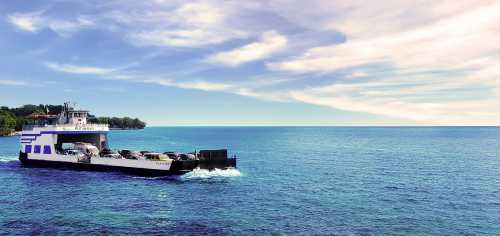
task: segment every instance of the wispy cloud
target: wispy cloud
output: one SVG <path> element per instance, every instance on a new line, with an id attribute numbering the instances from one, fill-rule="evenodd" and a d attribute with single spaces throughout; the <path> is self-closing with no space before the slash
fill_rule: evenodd
<path id="1" fill-rule="evenodd" d="M 318 74 L 324 76 L 353 68 L 354 72 L 325 85 L 318 85 L 289 92 L 298 101 L 350 111 L 363 112 L 391 117 L 401 118 L 421 123 L 457 124 L 468 123 L 498 123 L 500 113 L 486 109 L 485 104 L 493 107 L 500 105 L 497 92 L 499 87 L 497 80 L 500 76 L 500 71 L 493 64 L 498 61 L 500 48 L 496 42 L 500 40 L 500 3 L 493 1 L 457 4 L 453 1 L 438 2 L 425 6 L 433 10 L 428 12 L 419 4 L 415 5 L 405 1 L 379 6 L 357 2 L 344 2 L 334 1 L 340 9 L 347 9 L 334 16 L 322 18 L 321 27 L 340 31 L 346 35 L 346 41 L 328 46 L 312 47 L 301 55 L 268 64 L 268 69 L 303 74 Z M 367 70 L 372 65 L 378 65 L 387 73 L 384 78 Z M 346 83 L 343 79 L 351 79 Z"/>
<path id="2" fill-rule="evenodd" d="M 447 74 L 439 76 L 419 75 L 407 75 L 401 76 L 395 76 L 382 79 L 373 79 L 366 81 L 349 80 L 349 82 L 334 83 L 327 85 L 295 90 L 290 92 L 291 97 L 299 101 L 349 111 L 370 113 L 395 118 L 400 118 L 423 124 L 496 124 L 500 116 L 500 112 L 486 109 L 487 106 L 496 106 L 500 104 L 495 86 L 488 83 L 479 83 L 474 79 L 476 74 L 471 74 L 464 79 L 462 74 L 455 75 Z"/>
<path id="3" fill-rule="evenodd" d="M 91 15 L 85 14 L 79 14 L 72 18 L 62 18 L 48 15 L 45 11 L 14 13 L 7 16 L 9 22 L 20 30 L 32 32 L 37 32 L 45 28 L 52 30 L 62 36 L 69 36 L 83 29 L 96 28 L 123 34 L 123 38 L 128 42 L 136 46 L 173 47 L 198 47 L 213 44 L 218 44 L 232 39 L 248 37 L 248 33 L 231 26 L 227 21 L 228 17 L 233 13 L 233 4 L 218 4 L 207 1 L 195 1 L 188 3 L 182 3 L 156 1 L 152 2 L 141 2 L 117 5 L 114 9 L 103 9 Z"/>
<path id="4" fill-rule="evenodd" d="M 232 87 L 231 85 L 222 83 L 203 81 L 204 80 L 184 81 L 178 81 L 170 79 L 160 78 L 156 76 L 140 75 L 136 75 L 129 73 L 122 68 L 112 68 L 94 67 L 81 65 L 67 64 L 62 64 L 51 62 L 44 64 L 49 68 L 55 71 L 72 74 L 76 74 L 93 75 L 98 76 L 99 79 L 118 80 L 124 80 L 132 82 L 138 82 L 150 84 L 155 84 L 165 86 L 208 91 L 222 91 L 227 90 Z"/>
<path id="5" fill-rule="evenodd" d="M 36 11 L 38 12 L 20 13 L 9 14 L 7 18 L 9 23 L 18 28 L 19 30 L 31 32 L 36 32 L 42 29 L 47 28 L 53 31 L 62 36 L 68 36 L 84 28 L 88 28 L 94 26 L 94 22 L 90 18 L 86 16 L 79 16 L 74 19 L 70 20 L 63 20 L 55 19 L 43 15 L 43 11 Z"/>
<path id="6" fill-rule="evenodd" d="M 248 44 L 239 48 L 224 52 L 220 52 L 209 56 L 205 61 L 216 64 L 220 64 L 228 66 L 237 66 L 241 64 L 253 61 L 262 59 L 269 58 L 272 54 L 284 49 L 287 43 L 287 38 L 273 31 L 262 33 L 260 41 Z"/>
<path id="7" fill-rule="evenodd" d="M 227 91 L 231 88 L 234 87 L 229 84 L 219 83 L 215 82 L 211 82 L 199 80 L 191 81 L 180 81 L 158 78 L 154 78 L 156 79 L 148 79 L 136 80 L 134 81 L 145 83 L 149 83 L 156 84 L 164 86 L 181 88 L 186 89 L 191 89 L 207 91 Z"/>
<path id="8" fill-rule="evenodd" d="M 132 26 L 132 30 L 126 33 L 129 40 L 132 44 L 140 46 L 177 47 L 196 47 L 205 45 L 221 43 L 231 39 L 245 37 L 246 32 L 230 27 L 226 22 L 229 13 L 229 9 L 221 8 L 221 5 L 211 4 L 207 2 L 192 2 L 180 5 L 171 10 L 158 6 L 159 10 L 147 9 L 148 17 L 142 18 L 142 22 L 124 20 L 123 14 L 120 18 L 124 24 Z"/>
<path id="9" fill-rule="evenodd" d="M 127 92 L 127 89 L 120 87 L 101 87 L 97 88 L 97 90 L 104 91 L 104 92 L 117 93 L 122 93 Z"/>
<path id="10" fill-rule="evenodd" d="M 28 85 L 27 83 L 23 81 L 11 80 L 0 80 L 0 85 L 11 86 L 24 86 Z"/>
<path id="11" fill-rule="evenodd" d="M 52 62 L 48 62 L 44 64 L 50 69 L 56 71 L 74 74 L 87 74 L 102 75 L 109 74 L 117 70 L 118 69 L 102 68 L 100 67 L 84 66 L 69 64 L 61 64 Z"/>
<path id="12" fill-rule="evenodd" d="M 500 36 L 498 32 L 500 17 L 500 3 L 473 8 L 468 11 L 453 15 L 435 22 L 427 23 L 408 29 L 396 26 L 396 29 L 386 29 L 389 33 L 381 34 L 355 34 L 359 31 L 352 32 L 356 37 L 347 39 L 347 42 L 336 45 L 321 47 L 314 47 L 310 49 L 302 56 L 281 62 L 270 64 L 270 68 L 295 72 L 330 72 L 343 68 L 364 65 L 372 63 L 390 63 L 400 68 L 414 67 L 421 68 L 446 68 L 457 65 L 486 56 L 494 49 L 500 49 L 496 41 L 500 41 Z M 342 24 L 341 29 L 346 28 Z M 358 22 L 352 19 L 353 22 Z"/>
<path id="13" fill-rule="evenodd" d="M 289 95 L 283 92 L 263 91 L 258 89 L 264 86 L 276 83 L 272 81 L 267 81 L 255 80 L 257 81 L 221 82 L 211 81 L 196 79 L 192 80 L 167 78 L 161 75 L 139 74 L 132 73 L 123 68 L 117 67 L 113 68 L 93 67 L 69 64 L 46 63 L 47 67 L 55 71 L 72 74 L 77 74 L 94 75 L 94 79 L 115 80 L 120 80 L 134 83 L 153 84 L 168 87 L 172 87 L 185 89 L 196 90 L 211 92 L 222 92 L 260 99 L 280 102 L 284 102 L 290 99 Z"/>
<path id="14" fill-rule="evenodd" d="M 9 22 L 21 30 L 25 31 L 34 32 L 38 31 L 40 29 L 42 20 L 40 17 L 40 13 L 38 12 L 34 12 L 36 13 L 30 13 L 22 14 L 18 13 L 9 15 L 7 16 L 8 22 Z"/>

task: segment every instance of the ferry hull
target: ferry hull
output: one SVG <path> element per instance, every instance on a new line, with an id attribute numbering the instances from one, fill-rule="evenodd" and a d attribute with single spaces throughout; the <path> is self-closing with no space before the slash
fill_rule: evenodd
<path id="1" fill-rule="evenodd" d="M 153 169 L 139 168 L 116 166 L 94 164 L 82 163 L 62 162 L 58 161 L 36 160 L 28 158 L 26 153 L 20 152 L 19 159 L 23 165 L 23 166 L 28 167 L 51 168 L 64 169 L 80 170 L 89 171 L 112 172 L 121 172 L 134 175 L 140 176 L 153 177 L 175 175 L 181 175 L 187 173 L 191 171 L 198 166 L 197 160 L 189 161 L 181 161 L 183 162 L 174 161 L 171 166 L 170 170 L 157 170 Z"/>
<path id="2" fill-rule="evenodd" d="M 231 167 L 236 167 L 236 158 L 229 158 L 225 161 L 207 161 L 191 160 L 173 161 L 169 170 L 160 170 L 143 168 L 129 167 L 115 166 L 83 163 L 65 162 L 29 159 L 27 153 L 19 152 L 19 159 L 25 168 L 26 167 L 54 168 L 63 169 L 82 170 L 86 171 L 115 172 L 121 172 L 133 175 L 150 177 L 154 177 L 176 175 L 181 175 L 190 172 L 196 168 L 207 169 L 223 169 Z"/>

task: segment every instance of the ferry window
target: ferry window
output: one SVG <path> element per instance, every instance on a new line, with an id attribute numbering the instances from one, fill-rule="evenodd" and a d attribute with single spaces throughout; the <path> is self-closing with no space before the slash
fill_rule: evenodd
<path id="1" fill-rule="evenodd" d="M 32 149 L 32 145 L 26 145 L 25 148 L 25 153 L 31 153 Z"/>
<path id="2" fill-rule="evenodd" d="M 35 145 L 34 148 L 34 153 L 40 153 L 41 151 L 41 146 L 39 145 Z"/>
<path id="3" fill-rule="evenodd" d="M 49 145 L 45 145 L 43 150 L 43 154 L 51 154 L 51 146 Z"/>

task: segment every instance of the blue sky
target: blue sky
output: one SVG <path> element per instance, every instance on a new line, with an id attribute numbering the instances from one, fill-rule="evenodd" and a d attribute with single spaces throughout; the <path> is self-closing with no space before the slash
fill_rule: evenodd
<path id="1" fill-rule="evenodd" d="M 98 115 L 139 117 L 152 125 L 500 125 L 500 5 L 497 1 L 396 1 L 376 2 L 335 0 L 327 1 L 285 1 L 281 0 L 259 1 L 76 1 L 55 0 L 51 1 L 8 1 L 0 4 L 0 65 L 0 105 L 16 106 L 29 103 L 58 104 L 70 100 Z"/>

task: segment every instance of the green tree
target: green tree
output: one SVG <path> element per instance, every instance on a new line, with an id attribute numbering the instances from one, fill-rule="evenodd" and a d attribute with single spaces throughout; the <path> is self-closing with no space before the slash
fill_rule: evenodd
<path id="1" fill-rule="evenodd" d="M 24 125 L 31 121 L 32 121 L 32 119 L 20 116 L 17 116 L 16 118 L 15 116 L 16 122 L 15 130 L 17 131 L 21 131 L 23 126 Z"/>
<path id="2" fill-rule="evenodd" d="M 109 121 L 109 126 L 112 128 L 123 128 L 123 124 L 122 119 L 116 117 L 112 117 Z"/>
<path id="3" fill-rule="evenodd" d="M 46 107 L 51 115 L 56 115 L 62 112 L 62 111 L 64 107 L 65 106 L 59 105 L 46 105 Z"/>
<path id="4" fill-rule="evenodd" d="M 146 124 L 146 123 L 141 121 L 137 118 L 136 117 L 133 121 L 133 127 L 138 129 L 142 129 L 145 128 Z"/>
<path id="5" fill-rule="evenodd" d="M 8 135 L 15 131 L 16 124 L 16 120 L 14 115 L 12 115 L 12 113 L 2 110 L 0 110 L 0 136 Z"/>
<path id="6" fill-rule="evenodd" d="M 35 105 L 25 105 L 23 106 L 18 108 L 14 108 L 10 110 L 15 116 L 28 116 L 35 112 L 36 111 L 38 107 Z"/>
<path id="7" fill-rule="evenodd" d="M 132 119 L 128 117 L 124 117 L 122 120 L 123 129 L 124 128 L 128 129 L 130 128 L 134 128 L 133 125 L 133 119 Z"/>
<path id="8" fill-rule="evenodd" d="M 34 109 L 33 113 L 29 114 L 33 116 L 38 115 L 46 115 L 46 111 L 42 110 L 44 109 L 39 108 L 35 110 Z"/>
<path id="9" fill-rule="evenodd" d="M 109 124 L 110 120 L 110 118 L 108 117 L 99 117 L 98 119 L 98 123 L 103 124 Z"/>

